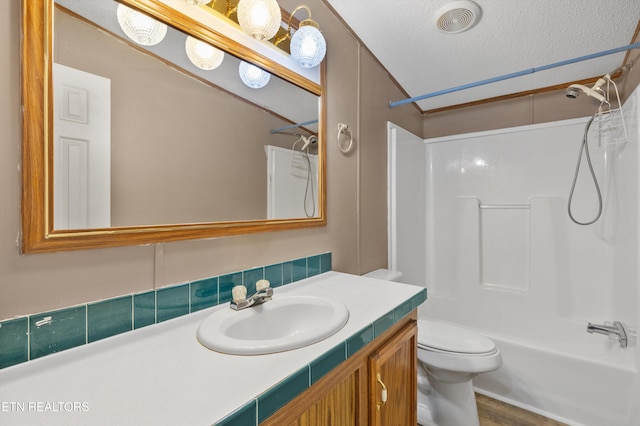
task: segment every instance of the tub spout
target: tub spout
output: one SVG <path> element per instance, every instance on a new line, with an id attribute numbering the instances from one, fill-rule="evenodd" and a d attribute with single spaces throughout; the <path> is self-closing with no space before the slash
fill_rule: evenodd
<path id="1" fill-rule="evenodd" d="M 612 323 L 607 322 L 606 321 L 604 325 L 588 323 L 587 330 L 588 333 L 593 333 L 607 335 L 611 337 L 617 338 L 620 345 L 623 348 L 627 347 L 628 343 L 627 331 L 624 325 L 620 321 L 616 321 Z"/>

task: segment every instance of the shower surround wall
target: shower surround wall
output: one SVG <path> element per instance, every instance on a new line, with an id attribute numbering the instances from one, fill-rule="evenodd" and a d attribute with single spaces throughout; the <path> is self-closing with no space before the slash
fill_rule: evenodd
<path id="1" fill-rule="evenodd" d="M 398 129 L 390 138 L 391 189 L 390 230 L 390 266 L 406 272 L 405 281 L 427 286 L 430 298 L 418 315 L 467 326 L 495 339 L 503 354 L 504 366 L 495 372 L 479 376 L 474 382 L 479 391 L 574 425 L 631 425 L 638 414 L 632 403 L 640 398 L 638 369 L 640 359 L 635 339 L 626 350 L 605 336 L 586 334 L 587 322 L 621 321 L 634 330 L 638 328 L 638 176 L 637 90 L 624 105 L 629 142 L 615 146 L 607 136 L 598 141 L 595 122 L 590 133 L 591 156 L 602 189 L 604 204 L 602 218 L 593 226 L 577 226 L 567 216 L 567 199 L 587 118 L 419 141 Z M 597 212 L 596 194 L 584 158 L 571 210 L 579 221 L 589 221 Z M 399 165 L 393 173 L 393 161 Z"/>

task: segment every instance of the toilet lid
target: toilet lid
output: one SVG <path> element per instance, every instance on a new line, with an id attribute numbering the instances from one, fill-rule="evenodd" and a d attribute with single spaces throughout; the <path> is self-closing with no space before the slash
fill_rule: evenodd
<path id="1" fill-rule="evenodd" d="M 431 321 L 421 320 L 418 323 L 418 338 L 419 346 L 445 351 L 451 352 L 475 354 L 480 354 L 495 351 L 495 345 L 493 341 L 488 338 L 466 329 L 443 323 Z"/>

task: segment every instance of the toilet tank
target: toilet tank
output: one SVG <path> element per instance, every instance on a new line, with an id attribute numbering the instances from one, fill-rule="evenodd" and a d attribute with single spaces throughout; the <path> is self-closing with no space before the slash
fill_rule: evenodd
<path id="1" fill-rule="evenodd" d="M 371 278 L 379 279 L 389 281 L 400 282 L 403 276 L 402 272 L 388 269 L 378 269 L 365 274 L 363 276 Z"/>

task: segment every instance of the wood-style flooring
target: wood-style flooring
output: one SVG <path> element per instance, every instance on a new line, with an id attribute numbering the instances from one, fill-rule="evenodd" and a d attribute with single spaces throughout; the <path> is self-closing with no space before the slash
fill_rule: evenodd
<path id="1" fill-rule="evenodd" d="M 480 394 L 476 394 L 476 398 L 480 422 L 480 426 L 566 426 L 565 424 L 549 419 L 545 417 L 508 404 Z"/>

